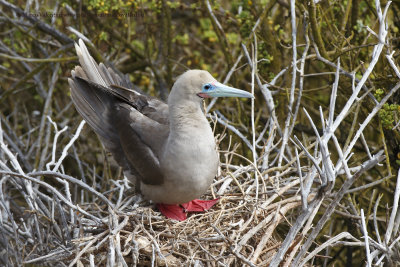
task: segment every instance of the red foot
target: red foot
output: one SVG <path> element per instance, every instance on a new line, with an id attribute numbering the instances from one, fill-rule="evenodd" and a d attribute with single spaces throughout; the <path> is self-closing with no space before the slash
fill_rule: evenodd
<path id="1" fill-rule="evenodd" d="M 186 213 L 189 212 L 203 212 L 209 209 L 218 202 L 219 199 L 209 200 L 204 200 L 196 199 L 187 203 L 181 204 L 160 204 L 162 203 L 157 204 L 157 206 L 161 213 L 168 218 L 174 219 L 180 221 L 184 221 L 187 217 Z"/>
<path id="2" fill-rule="evenodd" d="M 204 200 L 196 199 L 186 203 L 180 205 L 185 209 L 186 212 L 201 212 L 205 211 L 209 209 L 218 202 L 219 199 L 208 200 Z"/>
<path id="3" fill-rule="evenodd" d="M 181 206 L 177 204 L 162 204 L 160 203 L 156 205 L 162 214 L 168 218 L 174 219 L 179 221 L 183 221 L 187 218 L 186 214 Z"/>

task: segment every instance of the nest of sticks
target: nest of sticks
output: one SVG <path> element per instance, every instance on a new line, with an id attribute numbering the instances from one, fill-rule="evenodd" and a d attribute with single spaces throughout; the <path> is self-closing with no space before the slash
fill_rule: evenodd
<path id="1" fill-rule="evenodd" d="M 163 217 L 153 205 L 134 194 L 130 184 L 122 177 L 118 180 L 100 177 L 86 164 L 77 164 L 82 173 L 93 173 L 93 179 L 85 181 L 65 174 L 63 166 L 70 149 L 75 150 L 74 143 L 78 138 L 83 126 L 83 121 L 69 140 L 63 148 L 57 149 L 56 142 L 66 127 L 59 131 L 54 123 L 54 147 L 46 158 L 51 160 L 42 166 L 43 170 L 25 173 L 22 166 L 29 164 L 7 147 L 15 147 L 15 143 L 5 143 L 9 134 L 1 130 L 1 175 L 0 188 L 3 193 L 1 197 L 1 244 L 4 248 L 0 257 L 3 262 L 12 265 L 34 264 L 64 266 L 155 266 L 268 266 L 281 247 L 290 242 L 290 246 L 284 257 L 287 265 L 293 261 L 305 239 L 305 235 L 297 234 L 287 242 L 284 236 L 294 228 L 302 226 L 303 232 L 310 231 L 323 199 L 333 200 L 341 191 L 328 195 L 327 187 L 313 186 L 306 194 L 302 188 L 301 179 L 317 185 L 322 181 L 314 181 L 318 176 L 312 166 L 303 166 L 301 173 L 315 174 L 299 178 L 299 169 L 293 166 L 294 162 L 309 157 L 305 152 L 297 153 L 295 159 L 280 167 L 273 167 L 261 171 L 261 166 L 255 170 L 253 161 L 242 160 L 240 165 L 234 165 L 235 157 L 244 159 L 235 151 L 239 145 L 221 152 L 221 162 L 218 175 L 204 198 L 219 198 L 219 203 L 206 213 L 191 213 L 185 221 L 179 222 Z M 383 157 L 378 155 L 371 160 L 366 161 L 354 176 L 362 173 L 382 161 Z M 337 245 L 337 236 L 331 236 L 322 247 Z M 360 245 L 361 241 L 349 234 L 339 237 Z M 300 225 L 298 218 L 308 210 L 312 215 Z M 280 154 L 267 152 L 267 158 L 276 158 Z M 70 153 L 70 157 L 81 163 L 77 153 Z M 320 249 L 313 247 L 312 256 L 316 256 Z M 218 142 L 225 138 L 223 134 L 218 136 Z M 305 256 L 303 264 L 310 259 Z"/>
<path id="2" fill-rule="evenodd" d="M 52 150 L 51 161 L 46 164 L 45 170 L 28 173 L 24 172 L 19 157 L 13 153 L 2 139 L 2 178 L 1 182 L 3 213 L 2 243 L 7 248 L 1 257 L 8 257 L 8 262 L 16 265 L 27 264 L 46 264 L 64 266 L 106 266 L 116 262 L 126 266 L 204 266 L 208 263 L 230 266 L 246 264 L 266 266 L 282 242 L 278 229 L 287 228 L 288 222 L 301 205 L 301 197 L 299 193 L 299 179 L 293 175 L 298 171 L 290 167 L 283 167 L 279 177 L 271 175 L 268 180 L 259 184 L 255 182 L 252 162 L 247 166 L 237 166 L 230 163 L 237 154 L 233 151 L 220 152 L 227 161 L 221 163 L 219 174 L 204 198 L 219 198 L 219 203 L 206 213 L 190 213 L 186 221 L 178 222 L 164 217 L 153 205 L 134 194 L 130 184 L 124 178 L 120 180 L 98 179 L 96 186 L 94 181 L 85 182 L 64 173 L 62 163 L 70 146 L 64 147 L 60 157 L 56 161 L 56 150 Z M 257 173 L 260 177 L 268 175 L 275 170 L 270 169 L 262 173 Z M 83 122 L 71 140 L 76 141 Z M 102 187 L 103 193 L 96 189 Z"/>

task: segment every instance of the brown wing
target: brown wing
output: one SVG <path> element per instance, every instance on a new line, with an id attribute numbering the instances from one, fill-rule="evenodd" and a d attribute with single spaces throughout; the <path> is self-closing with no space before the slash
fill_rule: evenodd
<path id="1" fill-rule="evenodd" d="M 78 66 L 72 72 L 72 77 L 69 81 L 72 99 L 77 110 L 99 136 L 106 149 L 112 153 L 115 159 L 123 168 L 139 178 L 143 183 L 156 185 L 163 183 L 163 176 L 160 170 L 159 157 L 169 133 L 168 116 L 168 106 L 161 101 L 145 96 L 126 86 L 130 86 L 125 77 L 118 75 L 111 69 L 102 64 L 98 65 L 89 54 L 83 42 L 79 41 L 80 46 L 76 45 L 77 54 L 82 67 Z"/>

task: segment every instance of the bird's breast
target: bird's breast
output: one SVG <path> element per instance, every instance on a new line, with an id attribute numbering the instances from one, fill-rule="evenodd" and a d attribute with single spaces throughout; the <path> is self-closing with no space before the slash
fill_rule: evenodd
<path id="1" fill-rule="evenodd" d="M 157 203 L 174 204 L 186 203 L 199 197 L 206 192 L 217 173 L 219 161 L 214 138 L 210 125 L 201 110 L 198 107 L 198 112 L 192 113 L 186 109 L 186 114 L 181 108 L 179 113 L 176 107 L 170 110 L 170 130 L 168 138 L 163 148 L 159 158 L 161 170 L 163 174 L 163 184 L 154 186 L 146 185 L 142 185 L 142 192 L 145 197 L 152 200 Z"/>
<path id="2" fill-rule="evenodd" d="M 191 178 L 195 182 L 198 180 L 208 180 L 209 176 L 215 176 L 218 163 L 218 157 L 214 138 L 210 130 L 210 134 L 203 133 L 202 135 L 190 134 L 184 136 L 180 136 L 168 142 L 169 147 L 165 152 L 162 159 L 161 166 L 166 172 L 168 176 L 181 177 L 186 180 Z"/>
<path id="3" fill-rule="evenodd" d="M 210 128 L 199 132 L 188 132 L 183 135 L 170 136 L 160 162 L 161 168 L 164 175 L 164 187 L 168 195 L 168 199 L 160 199 L 159 202 L 168 203 L 185 203 L 199 197 L 206 192 L 216 175 L 219 162 L 219 158 L 216 149 L 214 137 Z"/>

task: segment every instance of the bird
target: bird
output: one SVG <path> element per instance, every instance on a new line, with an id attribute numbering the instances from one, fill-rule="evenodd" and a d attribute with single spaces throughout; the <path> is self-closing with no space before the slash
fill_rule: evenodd
<path id="1" fill-rule="evenodd" d="M 75 66 L 68 81 L 72 100 L 77 111 L 95 132 L 106 149 L 110 152 L 117 163 L 122 167 L 124 175 L 135 184 L 137 189 L 145 199 L 154 202 L 161 213 L 169 218 L 181 221 L 186 220 L 188 212 L 205 211 L 211 208 L 219 199 L 203 200 L 198 199 L 207 191 L 217 174 L 219 158 L 213 132 L 204 112 L 203 103 L 204 98 L 225 97 L 255 98 L 252 93 L 219 83 L 207 70 L 187 70 L 177 78 L 171 90 L 166 103 L 156 98 L 147 95 L 133 87 L 128 76 L 120 74 L 111 67 L 102 63 L 97 64 L 89 52 L 84 42 L 80 39 L 74 46 L 81 65 Z"/>

